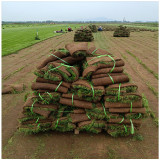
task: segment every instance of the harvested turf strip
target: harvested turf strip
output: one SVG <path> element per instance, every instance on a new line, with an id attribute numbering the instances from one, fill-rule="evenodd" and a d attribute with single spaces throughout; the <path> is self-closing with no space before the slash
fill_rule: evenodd
<path id="1" fill-rule="evenodd" d="M 85 57 L 88 55 L 88 43 L 86 42 L 82 42 L 80 43 L 72 43 L 65 45 L 65 48 L 69 51 L 71 56 L 74 57 L 82 57 L 80 56 Z"/>
<path id="2" fill-rule="evenodd" d="M 94 96 L 92 97 L 96 96 L 100 96 L 104 95 L 104 88 L 103 86 L 99 86 L 95 87 L 91 84 L 92 83 L 86 80 L 82 80 L 80 79 L 76 81 L 77 82 L 72 83 L 72 86 L 75 90 L 75 92 L 76 90 L 79 97 L 88 96 Z"/>
<path id="3" fill-rule="evenodd" d="M 110 85 L 107 87 L 106 87 L 105 91 L 105 95 L 106 95 L 110 96 L 109 95 L 115 96 L 119 94 L 119 95 L 123 95 L 127 93 L 131 93 L 132 92 L 133 93 L 137 91 L 138 87 L 138 86 L 132 83 L 122 83 L 118 84 L 114 84 Z"/>
<path id="4" fill-rule="evenodd" d="M 63 49 L 59 49 L 58 51 L 54 51 L 56 50 L 52 51 L 51 55 L 40 64 L 37 68 L 38 69 L 40 69 L 44 67 L 50 62 L 52 62 L 58 60 L 59 58 L 63 58 L 68 56 L 69 54 L 69 52 L 67 50 Z"/>
<path id="5" fill-rule="evenodd" d="M 40 90 L 38 89 L 43 90 L 50 90 L 50 92 L 54 92 L 57 88 L 57 92 L 66 93 L 67 93 L 68 89 L 68 88 L 61 86 L 58 85 L 56 84 L 43 83 L 35 82 L 33 83 L 32 84 L 31 89 L 34 90 Z"/>

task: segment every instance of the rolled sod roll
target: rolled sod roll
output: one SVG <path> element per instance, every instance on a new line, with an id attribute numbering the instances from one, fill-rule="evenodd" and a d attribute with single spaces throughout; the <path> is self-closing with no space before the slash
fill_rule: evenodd
<path id="1" fill-rule="evenodd" d="M 23 132 L 27 134 L 33 134 L 41 132 L 49 131 L 51 128 L 52 122 L 44 120 L 44 121 L 39 122 L 41 123 L 32 122 L 34 123 L 25 124 L 21 124 L 18 128 L 20 132 Z"/>
<path id="2" fill-rule="evenodd" d="M 65 45 L 65 47 L 70 53 L 70 55 L 74 57 L 85 56 L 88 54 L 88 42 L 83 42 L 79 43 L 72 43 Z"/>
<path id="3" fill-rule="evenodd" d="M 47 66 L 39 70 L 37 70 L 33 73 L 39 78 L 42 78 L 53 82 L 57 82 L 62 81 L 63 77 L 58 73 L 54 73 L 48 70 L 48 67 Z"/>
<path id="4" fill-rule="evenodd" d="M 2 94 L 9 94 L 19 92 L 23 92 L 25 89 L 25 85 L 23 84 L 5 84 L 4 86 L 3 84 Z"/>
<path id="5" fill-rule="evenodd" d="M 74 100 L 79 100 L 93 102 L 99 102 L 101 99 L 101 97 L 89 97 L 83 96 L 85 97 L 78 97 L 80 96 L 73 94 L 75 93 L 64 93 L 66 94 L 62 94 L 63 99 L 64 98 L 67 98 L 72 99 L 72 96 Z"/>
<path id="6" fill-rule="evenodd" d="M 68 51 L 64 49 L 60 49 L 57 51 L 54 50 L 54 52 L 53 50 L 50 56 L 46 59 L 38 66 L 37 65 L 37 69 L 40 69 L 44 67 L 50 62 L 52 62 L 64 57 L 67 57 L 69 55 L 69 51 Z"/>
<path id="7" fill-rule="evenodd" d="M 116 119 L 109 119 L 108 123 L 110 124 L 114 123 L 113 124 L 117 123 L 122 124 L 131 124 L 131 121 L 128 119 L 124 119 L 123 121 L 123 118 L 120 118 Z M 142 122 L 140 119 L 132 119 L 133 124 L 136 126 L 140 126 Z"/>
<path id="8" fill-rule="evenodd" d="M 37 77 L 36 82 L 46 83 L 55 84 L 59 84 L 60 82 L 49 80 L 43 78 Z M 70 88 L 71 84 L 72 83 L 68 83 L 63 81 L 61 84 L 61 86 L 63 86 L 67 88 Z"/>
<path id="9" fill-rule="evenodd" d="M 78 127 L 82 127 L 88 125 L 92 124 L 91 123 L 95 124 L 92 126 L 96 126 L 97 128 L 100 127 L 101 128 L 103 126 L 104 127 L 106 123 L 104 122 L 106 121 L 100 120 L 96 120 L 94 123 L 93 120 L 87 120 L 89 121 L 85 121 L 78 123 Z M 102 124 L 103 125 L 101 125 L 101 124 Z"/>
<path id="10" fill-rule="evenodd" d="M 77 82 L 72 83 L 72 87 L 76 90 L 79 97 L 88 96 L 94 96 L 92 97 L 96 96 L 100 96 L 104 95 L 104 86 L 96 86 L 96 87 L 92 85 L 89 81 L 85 80 L 82 80 L 80 79 L 76 81 Z"/>
<path id="11" fill-rule="evenodd" d="M 129 108 L 109 108 L 109 112 L 112 113 L 130 113 L 131 111 L 131 109 Z M 146 109 L 144 108 L 132 108 L 132 113 L 140 113 L 145 114 L 146 113 Z"/>
<path id="12" fill-rule="evenodd" d="M 72 124 L 73 123 L 81 122 L 89 120 L 88 116 L 85 114 L 71 114 L 70 116 Z"/>
<path id="13" fill-rule="evenodd" d="M 76 125 L 71 122 L 70 119 L 71 118 L 65 117 L 60 117 L 62 118 L 58 118 L 58 119 L 53 121 L 52 124 L 51 129 L 54 130 L 62 132 L 73 131 L 76 127 Z"/>
<path id="14" fill-rule="evenodd" d="M 108 74 L 97 74 L 97 75 L 92 75 L 92 79 L 103 78 L 103 77 L 108 77 L 110 75 L 112 77 L 112 76 L 117 76 L 117 74 L 120 76 L 120 75 L 123 76 L 123 75 L 127 75 L 123 73 L 108 73 Z M 108 75 L 108 74 L 110 74 Z"/>
<path id="15" fill-rule="evenodd" d="M 48 116 L 49 118 L 49 116 L 52 111 L 56 111 L 58 108 L 58 106 L 54 104 L 47 104 L 49 105 L 45 104 L 40 104 L 36 102 L 33 101 L 32 98 L 29 98 L 25 103 L 23 107 L 23 113 L 28 115 L 28 114 L 32 112 L 40 115 L 47 118 Z"/>
<path id="16" fill-rule="evenodd" d="M 114 84 L 110 85 L 109 86 L 105 88 L 105 94 L 108 95 L 116 95 L 120 94 L 121 95 L 132 92 L 132 93 L 137 91 L 138 87 L 138 86 L 132 83 L 122 83 L 118 84 Z"/>
<path id="17" fill-rule="evenodd" d="M 118 73 L 117 74 L 117 75 L 110 77 L 112 76 L 106 75 L 106 77 L 99 78 L 93 79 L 92 80 L 93 84 L 96 86 L 105 85 L 103 86 L 108 85 L 119 83 L 129 82 L 129 79 L 127 75 L 122 75 Z"/>
<path id="18" fill-rule="evenodd" d="M 22 125 L 25 124 L 36 124 L 37 119 L 32 119 L 30 120 L 24 121 L 23 120 Z M 38 123 L 45 123 L 48 122 L 46 123 L 50 122 L 49 123 L 53 121 L 54 120 L 52 120 L 48 118 L 49 119 L 40 119 L 39 118 Z"/>
<path id="19" fill-rule="evenodd" d="M 83 109 L 74 109 L 73 112 L 75 114 L 82 114 L 87 112 Z"/>
<path id="20" fill-rule="evenodd" d="M 79 77 L 79 67 L 75 66 L 72 66 L 61 63 L 51 62 L 49 64 L 48 62 L 47 68 L 48 66 L 48 71 L 45 72 L 44 77 L 46 80 L 48 76 L 49 77 L 50 77 L 50 73 L 58 73 L 62 76 L 64 81 L 67 82 L 72 82 L 76 81 Z"/>
<path id="21" fill-rule="evenodd" d="M 106 102 L 105 100 L 105 108 L 131 108 L 131 103 L 125 103 L 117 102 L 111 103 L 113 102 Z M 138 100 L 140 101 L 132 102 L 132 108 L 142 108 L 142 100 Z"/>
<path id="22" fill-rule="evenodd" d="M 100 120 L 89 120 L 91 121 L 86 121 L 78 123 L 78 129 L 81 131 L 85 131 L 95 133 L 100 133 L 100 132 L 103 130 L 101 129 L 106 127 L 106 123 L 104 121 Z"/>
<path id="23" fill-rule="evenodd" d="M 95 106 L 97 107 L 101 107 L 102 106 L 101 103 L 93 103 L 85 101 L 76 100 L 65 98 L 60 98 L 60 99 L 59 103 L 62 104 L 70 106 L 72 106 L 80 108 L 91 109 Z"/>
<path id="24" fill-rule="evenodd" d="M 145 118 L 145 114 L 139 113 L 126 113 L 125 116 L 126 119 L 136 119 Z"/>
<path id="25" fill-rule="evenodd" d="M 75 57 L 77 58 L 70 56 L 63 58 L 59 60 L 54 61 L 57 63 L 62 63 L 70 65 L 72 65 L 76 64 L 85 58 L 83 57 Z"/>
<path id="26" fill-rule="evenodd" d="M 112 136 L 115 137 L 123 136 L 127 136 L 131 135 L 131 125 L 117 124 L 108 124 L 107 133 Z M 138 129 L 137 125 L 136 128 L 134 125 L 134 130 L 137 130 Z M 132 133 L 133 134 L 136 132 Z"/>
<path id="27" fill-rule="evenodd" d="M 29 97 L 25 103 L 24 103 L 23 107 L 32 107 L 32 104 L 34 108 L 47 108 L 51 110 L 57 110 L 58 109 L 58 105 L 54 104 L 40 104 L 36 102 L 35 101 L 35 104 L 33 100 L 31 96 L 30 99 Z"/>
<path id="28" fill-rule="evenodd" d="M 58 91 L 56 92 L 67 93 L 68 89 L 68 88 L 61 86 L 60 86 L 56 84 L 44 83 L 35 82 L 33 83 L 32 84 L 31 89 L 34 90 L 49 90 L 53 92 L 56 90 Z"/>
<path id="29" fill-rule="evenodd" d="M 94 73 L 98 70 L 101 69 L 106 68 L 108 73 L 109 72 L 122 72 L 123 68 L 115 69 L 115 67 L 120 67 L 124 66 L 124 61 L 121 59 L 114 57 L 108 57 L 104 56 L 106 57 L 99 57 L 101 58 L 93 57 L 87 57 L 86 63 L 85 61 L 83 68 L 84 68 L 83 75 L 83 77 L 88 77 L 88 76 L 93 74 Z M 103 72 L 101 73 L 103 73 L 105 69 L 103 70 L 102 70 Z M 107 68 L 111 68 L 109 69 L 107 69 Z M 99 70 L 98 72 L 100 73 Z"/>
<path id="30" fill-rule="evenodd" d="M 113 74 L 114 73 L 122 73 L 123 71 L 123 67 L 116 67 L 112 70 L 113 69 L 111 68 L 102 68 L 95 71 L 92 75 L 103 74 L 105 74 L 110 73 L 111 69 Z"/>
<path id="31" fill-rule="evenodd" d="M 135 108 L 142 107 L 142 96 L 138 94 L 133 93 L 129 93 L 124 95 L 119 96 L 119 100 L 117 96 L 106 96 L 104 97 L 105 103 L 105 108 Z"/>
<path id="32" fill-rule="evenodd" d="M 34 92 L 32 99 L 32 100 L 37 102 L 41 104 L 50 104 L 56 102 L 58 102 L 60 100 L 60 96 L 61 94 L 57 92 L 43 92 L 45 93 L 35 92 L 37 93 Z"/>
<path id="33" fill-rule="evenodd" d="M 121 59 L 117 57 L 111 56 L 113 55 L 109 55 L 105 54 L 107 55 L 103 55 L 100 57 L 101 56 L 88 57 L 86 58 L 86 62 L 87 66 L 98 64 L 102 64 L 100 65 L 101 67 L 99 68 L 101 68 L 105 67 L 103 68 L 111 67 L 115 66 L 116 67 L 124 66 L 124 61 Z"/>
<path id="34" fill-rule="evenodd" d="M 90 47 L 88 50 L 89 53 L 95 55 L 113 55 L 104 49 L 99 49 L 101 48 L 97 49 L 96 47 Z"/>

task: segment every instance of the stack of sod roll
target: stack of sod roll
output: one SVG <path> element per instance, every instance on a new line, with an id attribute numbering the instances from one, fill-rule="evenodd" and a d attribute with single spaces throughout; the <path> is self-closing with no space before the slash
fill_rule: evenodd
<path id="1" fill-rule="evenodd" d="M 141 95 L 137 93 L 137 87 L 135 84 L 129 83 L 129 79 L 127 75 L 123 73 L 124 61 L 121 59 L 112 55 L 105 50 L 92 47 L 88 48 L 88 42 L 83 42 L 79 43 L 75 43 L 67 44 L 64 49 L 53 50 L 49 57 L 40 64 L 35 72 L 36 80 L 31 86 L 32 91 L 28 96 L 23 108 L 23 116 L 19 119 L 20 123 L 19 130 L 28 134 L 51 130 L 63 132 L 73 131 L 77 134 L 81 131 L 96 133 L 104 131 L 114 137 L 134 134 L 141 125 L 140 119 L 144 118 L 145 112 L 145 108 L 143 107 Z"/>
<path id="2" fill-rule="evenodd" d="M 130 30 L 125 26 L 120 25 L 117 29 L 116 27 L 116 31 L 115 29 L 113 36 L 116 37 L 129 37 L 130 35 Z"/>
<path id="3" fill-rule="evenodd" d="M 96 25 L 91 25 L 87 26 L 91 29 L 91 31 L 95 33 L 96 31 L 97 33 L 97 29 Z"/>
<path id="4" fill-rule="evenodd" d="M 94 39 L 91 29 L 87 28 L 83 28 L 85 29 L 79 29 L 75 32 L 74 37 L 74 41 L 77 42 L 90 42 L 94 40 Z"/>

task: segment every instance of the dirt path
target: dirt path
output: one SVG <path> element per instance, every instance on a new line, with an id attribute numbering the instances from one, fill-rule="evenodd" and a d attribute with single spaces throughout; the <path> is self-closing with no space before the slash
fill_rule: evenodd
<path id="1" fill-rule="evenodd" d="M 144 141 L 137 141 L 130 137 L 119 138 L 115 139 L 103 133 L 97 135 L 93 134 L 82 133 L 79 135 L 75 135 L 72 133 L 65 133 L 51 132 L 43 134 L 33 135 L 25 135 L 17 132 L 17 117 L 21 115 L 23 100 L 25 93 L 30 90 L 30 86 L 35 77 L 33 73 L 37 64 L 47 57 L 50 49 L 62 47 L 67 43 L 73 41 L 73 33 L 68 33 L 61 36 L 55 37 L 29 47 L 20 51 L 16 54 L 7 56 L 2 58 L 2 79 L 3 84 L 8 83 L 25 83 L 28 87 L 26 91 L 22 94 L 4 95 L 2 97 L 2 139 L 3 137 L 2 150 L 3 158 L 9 158 L 13 159 L 18 158 L 49 158 L 47 159 L 60 158 L 82 158 L 80 159 L 88 158 L 92 159 L 96 158 L 103 159 L 111 158 L 136 159 L 149 159 L 158 158 L 158 129 L 151 118 L 145 119 L 139 133 L 144 137 Z M 89 45 L 95 44 L 98 47 L 103 48 L 124 59 L 125 63 L 125 70 L 131 77 L 133 82 L 135 82 L 139 87 L 139 91 L 147 96 L 151 108 L 156 114 L 158 117 L 158 99 L 148 87 L 147 83 L 153 86 L 158 93 L 158 80 L 135 60 L 135 58 L 125 52 L 127 50 L 134 53 L 140 59 L 144 61 L 146 56 L 153 56 L 153 59 L 146 59 L 145 63 L 153 63 L 153 65 L 148 65 L 151 69 L 155 69 L 158 62 L 158 58 L 156 62 L 156 57 L 158 54 L 157 41 L 154 37 L 155 32 L 143 33 L 135 32 L 130 38 L 121 40 L 120 38 L 116 39 L 112 37 L 113 32 L 102 32 L 94 35 L 96 40 Z M 151 47 L 148 47 L 149 43 Z"/>

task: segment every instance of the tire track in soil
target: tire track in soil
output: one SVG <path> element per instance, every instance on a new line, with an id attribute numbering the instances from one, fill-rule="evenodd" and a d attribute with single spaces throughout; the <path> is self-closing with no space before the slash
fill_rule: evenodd
<path id="1" fill-rule="evenodd" d="M 141 33 L 139 34 L 141 35 L 136 36 L 137 33 L 131 34 L 130 38 L 129 36 L 129 41 L 133 42 L 133 46 L 135 44 L 140 46 L 143 45 L 141 46 L 145 45 L 147 47 L 144 49 L 148 50 L 152 50 L 150 51 L 155 52 L 157 53 L 158 45 L 158 40 L 154 38 L 152 39 L 151 39 L 154 33 L 148 34 L 145 32 Z M 153 40 L 154 42 L 156 44 L 153 44 Z"/>
<path id="2" fill-rule="evenodd" d="M 136 44 L 138 46 L 133 47 L 130 45 L 133 43 L 128 41 L 131 39 L 117 38 L 117 39 L 113 37 L 110 39 L 120 46 L 125 46 L 125 51 L 127 51 L 127 50 L 134 54 L 137 57 L 142 60 L 142 63 L 143 61 L 146 65 L 157 73 L 158 73 L 158 61 L 157 63 L 158 56 L 157 51 L 155 55 L 154 53 L 148 51 L 148 50 L 145 49 L 147 45 L 141 45 L 141 50 L 139 50 L 138 43 L 138 39 Z M 147 56 L 150 55 L 150 57 Z M 156 57 L 154 56 L 157 55 Z"/>

